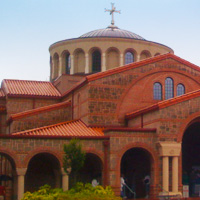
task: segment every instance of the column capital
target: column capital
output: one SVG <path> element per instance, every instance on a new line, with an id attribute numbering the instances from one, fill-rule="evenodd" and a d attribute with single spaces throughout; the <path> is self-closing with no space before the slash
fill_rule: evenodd
<path id="1" fill-rule="evenodd" d="M 16 168 L 16 174 L 19 176 L 24 176 L 26 174 L 27 168 Z"/>
<path id="2" fill-rule="evenodd" d="M 160 157 L 161 156 L 180 156 L 181 150 L 181 143 L 173 142 L 158 142 L 157 144 L 159 148 Z"/>
<path id="3" fill-rule="evenodd" d="M 66 176 L 67 175 L 68 176 L 67 172 L 63 169 L 65 168 L 61 168 L 61 172 L 62 176 Z M 69 175 L 71 172 L 71 168 L 68 168 Z"/>

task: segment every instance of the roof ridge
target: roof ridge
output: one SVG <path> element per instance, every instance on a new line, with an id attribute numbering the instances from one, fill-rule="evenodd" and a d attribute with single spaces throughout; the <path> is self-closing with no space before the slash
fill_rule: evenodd
<path id="1" fill-rule="evenodd" d="M 49 111 L 60 108 L 71 105 L 71 101 L 64 101 L 66 102 L 57 103 L 46 106 L 41 107 L 29 110 L 28 110 L 21 112 L 13 114 L 11 114 L 9 120 L 8 118 L 7 122 L 10 123 L 16 119 L 19 119 L 27 116 L 31 116 L 37 114 L 47 111 Z"/>
<path id="2" fill-rule="evenodd" d="M 194 91 L 178 96 L 165 100 L 159 102 L 146 107 L 135 111 L 127 114 L 125 116 L 126 119 L 130 119 L 139 115 L 147 113 L 151 111 L 157 110 L 158 109 L 167 107 L 175 104 L 178 103 L 188 100 L 197 96 L 197 97 L 200 96 L 200 89 Z"/>

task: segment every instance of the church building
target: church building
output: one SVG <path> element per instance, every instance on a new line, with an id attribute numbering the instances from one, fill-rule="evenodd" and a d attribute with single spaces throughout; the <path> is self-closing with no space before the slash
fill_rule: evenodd
<path id="1" fill-rule="evenodd" d="M 79 181 L 90 182 L 96 176 L 102 186 L 110 185 L 116 194 L 120 196 L 120 177 L 123 175 L 128 186 L 134 190 L 137 199 L 147 197 L 144 180 L 145 176 L 150 176 L 150 189 L 149 196 L 155 199 L 163 195 L 172 196 L 186 196 L 195 197 L 199 195 L 200 183 L 200 75 L 199 67 L 175 55 L 173 50 L 168 46 L 147 40 L 133 32 L 121 29 L 114 24 L 114 18 L 107 28 L 87 32 L 79 37 L 56 42 L 49 47 L 50 57 L 50 81 L 37 81 L 4 79 L 1 84 L 0 93 L 0 184 L 5 187 L 5 194 L 6 200 L 21 199 L 25 191 L 34 191 L 44 184 L 48 184 L 54 187 L 62 187 L 65 191 L 70 185 L 71 176 L 66 174 L 63 167 L 63 145 L 68 144 L 71 139 L 78 138 L 86 154 L 85 166 L 80 171 Z M 112 4 L 112 9 L 108 10 L 113 17 L 114 12 L 118 12 Z M 127 196 L 131 194 L 127 190 Z"/>

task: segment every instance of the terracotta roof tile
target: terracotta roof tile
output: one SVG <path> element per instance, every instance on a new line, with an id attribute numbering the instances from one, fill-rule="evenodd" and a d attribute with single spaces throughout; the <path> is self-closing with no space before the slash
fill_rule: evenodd
<path id="1" fill-rule="evenodd" d="M 2 88 L 0 88 L 0 98 L 4 98 L 5 96 L 5 94 Z"/>
<path id="2" fill-rule="evenodd" d="M 73 120 L 75 121 L 71 121 L 57 124 L 33 129 L 15 133 L 11 134 L 14 135 L 19 135 L 24 136 L 22 135 L 31 136 L 63 136 L 80 137 L 84 137 L 91 136 L 95 137 L 104 136 L 103 129 L 103 128 L 88 127 L 87 125 L 80 120 Z"/>
<path id="3" fill-rule="evenodd" d="M 128 119 L 130 119 L 140 115 L 143 114 L 154 111 L 154 110 L 158 110 L 163 108 L 168 107 L 172 105 L 174 105 L 181 102 L 189 100 L 193 98 L 199 97 L 200 95 L 200 89 L 198 90 L 196 90 L 189 93 L 183 94 L 185 95 L 177 96 L 176 97 L 166 100 L 162 101 L 152 105 L 136 111 L 126 114 L 125 118 Z"/>
<path id="4" fill-rule="evenodd" d="M 29 110 L 22 112 L 14 114 L 11 114 L 10 118 L 7 120 L 8 122 L 9 123 L 15 120 L 25 117 L 39 114 L 40 113 L 46 112 L 62 108 L 66 107 L 71 106 L 71 102 L 70 101 L 66 101 L 64 102 L 58 103 L 46 106 L 40 107 L 35 109 Z"/>
<path id="5" fill-rule="evenodd" d="M 2 89 L 3 87 L 6 94 L 6 95 L 11 96 L 31 96 L 50 97 L 60 97 L 61 95 L 57 89 L 55 88 L 51 82 L 39 81 L 20 80 L 12 80 L 4 79 L 2 83 Z"/>

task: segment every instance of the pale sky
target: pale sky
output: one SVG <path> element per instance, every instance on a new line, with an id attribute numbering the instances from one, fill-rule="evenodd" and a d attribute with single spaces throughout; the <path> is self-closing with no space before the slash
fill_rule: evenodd
<path id="1" fill-rule="evenodd" d="M 48 49 L 51 44 L 61 40 L 79 37 L 81 35 L 90 31 L 107 27 L 111 21 L 111 17 L 107 11 L 106 13 L 104 8 L 111 9 L 111 2 L 114 3 L 117 10 L 121 10 L 121 14 L 115 14 L 115 25 L 122 29 L 130 31 L 139 35 L 147 40 L 160 43 L 172 48 L 176 55 L 196 65 L 200 66 L 200 0 L 77 0 L 73 1 L 69 0 L 0 0 L 0 82 L 4 79 L 39 80 L 45 81 L 49 80 L 49 53 Z"/>

